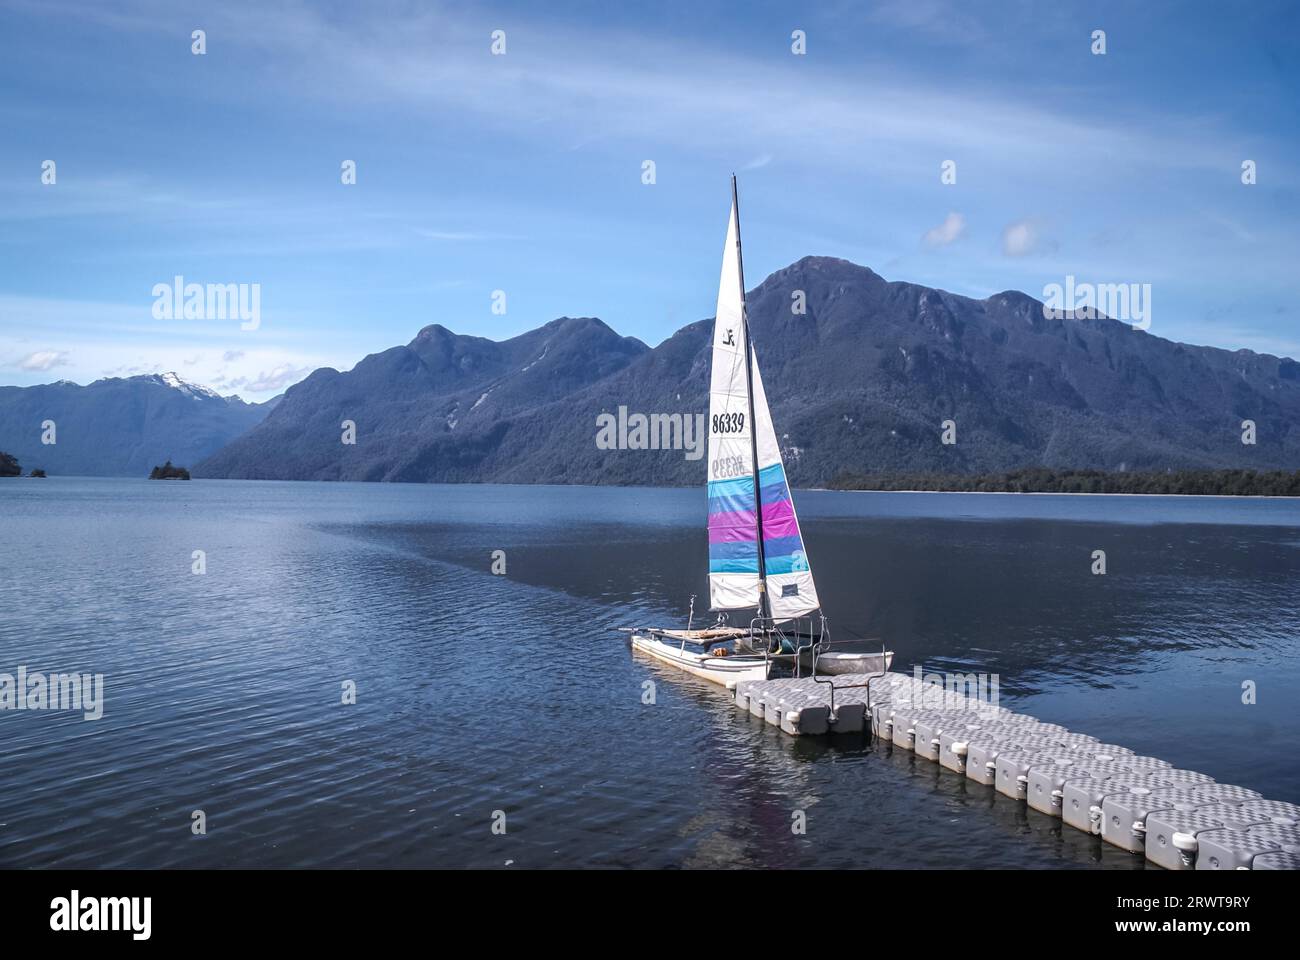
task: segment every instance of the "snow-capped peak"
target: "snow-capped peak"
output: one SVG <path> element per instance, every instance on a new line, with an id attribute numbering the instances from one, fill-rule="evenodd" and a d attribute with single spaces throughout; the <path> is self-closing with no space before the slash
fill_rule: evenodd
<path id="1" fill-rule="evenodd" d="M 175 372 L 168 372 L 152 377 L 157 381 L 196 399 L 203 397 L 221 399 L 219 394 L 208 387 L 188 382 L 179 377 Z"/>

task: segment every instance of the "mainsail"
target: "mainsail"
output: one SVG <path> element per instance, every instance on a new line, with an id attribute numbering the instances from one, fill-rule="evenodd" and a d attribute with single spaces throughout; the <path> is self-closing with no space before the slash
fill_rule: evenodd
<path id="1" fill-rule="evenodd" d="M 737 203 L 733 177 L 733 199 L 723 259 L 713 340 L 708 455 L 708 481 L 711 608 L 715 610 L 754 609 L 776 620 L 788 620 L 809 613 L 820 606 L 785 473 L 756 358 L 748 337 Z"/>

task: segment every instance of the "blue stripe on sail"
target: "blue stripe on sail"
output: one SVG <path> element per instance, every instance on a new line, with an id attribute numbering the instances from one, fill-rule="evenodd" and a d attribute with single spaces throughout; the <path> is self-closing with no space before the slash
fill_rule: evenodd
<path id="1" fill-rule="evenodd" d="M 752 477 L 747 476 L 725 480 L 709 481 L 707 485 L 709 499 L 715 497 L 738 496 L 752 492 Z"/>
<path id="2" fill-rule="evenodd" d="M 710 560 L 727 560 L 743 558 L 750 558 L 756 561 L 757 553 L 756 540 L 739 540 L 727 542 L 716 542 L 710 544 L 709 553 Z M 756 566 L 754 572 L 758 572 Z"/>
<path id="3" fill-rule="evenodd" d="M 758 570 L 757 556 L 755 554 L 744 558 L 724 559 L 710 558 L 709 574 L 726 573 L 751 574 L 757 576 Z M 768 576 L 809 571 L 809 566 L 802 551 L 788 556 L 764 558 Z"/>
<path id="4" fill-rule="evenodd" d="M 738 480 L 710 482 L 708 502 L 710 514 L 728 513 L 754 510 L 754 501 L 752 480 L 745 478 Z"/>
<path id="5" fill-rule="evenodd" d="M 748 573 L 758 575 L 758 562 L 756 544 L 752 541 L 712 543 L 709 550 L 709 573 Z M 801 538 L 796 536 L 771 539 L 765 542 L 765 562 L 766 572 L 768 576 L 808 570 L 808 566 Z"/>
<path id="6" fill-rule="evenodd" d="M 783 556 L 774 557 L 770 556 L 765 556 L 765 568 L 768 576 L 798 572 L 806 572 L 810 569 L 804 553 L 801 549 L 795 553 Z"/>
<path id="7" fill-rule="evenodd" d="M 762 503 L 766 506 L 779 502 L 790 500 L 789 490 L 783 475 L 776 483 L 764 483 L 761 488 L 762 496 Z"/>
<path id="8" fill-rule="evenodd" d="M 709 573 L 723 573 L 758 574 L 758 558 L 756 541 L 752 540 L 727 542 L 711 542 L 709 548 Z"/>
<path id="9" fill-rule="evenodd" d="M 802 552 L 803 548 L 802 538 L 798 534 L 791 536 L 765 539 L 764 546 L 764 554 L 769 568 L 768 573 L 774 572 L 770 569 L 774 558 L 786 558 Z"/>
<path id="10" fill-rule="evenodd" d="M 753 495 L 753 478 L 748 476 L 733 479 L 708 482 L 709 513 L 755 510 Z M 763 503 L 768 504 L 790 499 L 786 479 L 782 465 L 779 463 L 760 469 L 759 480 Z"/>

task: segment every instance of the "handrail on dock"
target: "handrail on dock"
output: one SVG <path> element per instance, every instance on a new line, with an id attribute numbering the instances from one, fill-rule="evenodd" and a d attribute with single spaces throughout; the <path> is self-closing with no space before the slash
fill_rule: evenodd
<path id="1" fill-rule="evenodd" d="M 887 645 L 882 642 L 881 653 L 881 661 L 882 671 L 878 674 L 868 675 L 865 683 L 858 683 L 834 684 L 833 676 L 819 677 L 816 671 L 816 657 L 814 659 L 812 680 L 816 683 L 829 685 L 829 708 L 833 716 L 835 712 L 835 690 L 840 689 L 858 689 L 865 688 L 867 692 L 865 710 L 869 717 L 871 710 L 871 685 L 873 681 L 882 679 L 888 674 L 887 653 Z"/>

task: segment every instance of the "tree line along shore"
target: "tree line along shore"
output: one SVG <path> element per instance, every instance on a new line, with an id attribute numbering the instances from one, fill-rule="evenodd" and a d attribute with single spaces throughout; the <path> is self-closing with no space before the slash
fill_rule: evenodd
<path id="1" fill-rule="evenodd" d="M 1066 470 L 1047 468 L 1027 468 L 996 474 L 882 473 L 878 474 L 841 473 L 832 480 L 829 488 L 840 490 L 1113 494 L 1183 495 L 1192 496 L 1279 496 L 1300 497 L 1300 471 L 1200 470 L 1158 472 L 1112 472 L 1093 470 Z"/>
<path id="2" fill-rule="evenodd" d="M 869 474 L 842 472 L 831 481 L 828 488 L 836 490 L 1007 493 L 1124 494 L 1203 496 L 1253 496 L 1300 497 L 1300 471 L 1213 470 L 1152 472 L 1113 472 L 1094 470 L 1061 470 L 1049 468 L 1027 468 L 994 474 L 888 473 Z M 189 471 L 168 461 L 163 465 L 154 467 L 149 479 L 190 479 Z M 0 477 L 22 476 L 21 466 L 12 455 L 0 451 Z M 44 477 L 44 470 L 33 469 L 29 476 Z"/>

